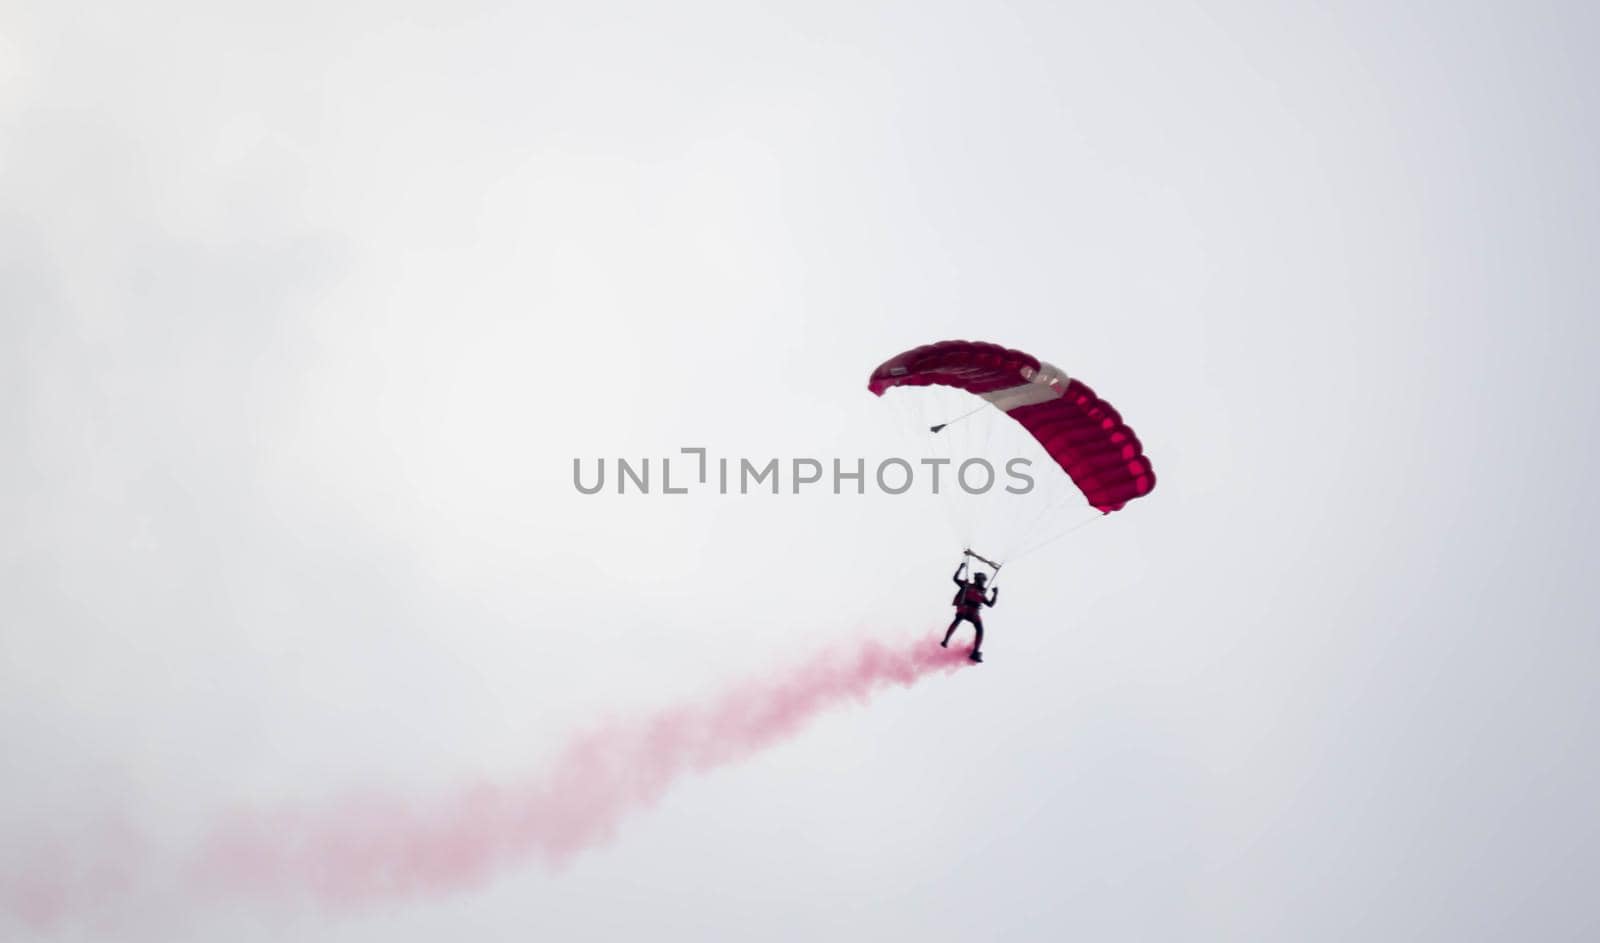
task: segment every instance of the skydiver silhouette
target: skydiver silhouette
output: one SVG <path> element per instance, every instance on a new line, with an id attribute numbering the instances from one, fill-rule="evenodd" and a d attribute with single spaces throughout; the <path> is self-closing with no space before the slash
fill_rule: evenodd
<path id="1" fill-rule="evenodd" d="M 986 574 L 981 572 L 974 573 L 971 582 L 962 578 L 962 572 L 968 568 L 965 557 L 953 575 L 953 580 L 959 588 L 952 602 L 956 609 L 956 613 L 940 646 L 948 647 L 951 637 L 961 621 L 965 620 L 973 625 L 975 632 L 975 643 L 969 657 L 973 662 L 982 662 L 981 646 L 983 641 L 984 631 L 981 615 L 981 607 L 994 607 L 998 597 L 998 586 L 985 593 L 985 588 L 988 578 Z"/>

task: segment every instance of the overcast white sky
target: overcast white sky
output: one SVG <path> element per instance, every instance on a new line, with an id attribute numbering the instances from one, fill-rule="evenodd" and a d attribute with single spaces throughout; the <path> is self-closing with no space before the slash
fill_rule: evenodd
<path id="1" fill-rule="evenodd" d="M 599 718 L 670 706 L 855 641 L 943 625 L 957 544 L 923 503 L 889 497 L 583 497 L 571 487 L 572 457 L 658 455 L 696 444 L 730 456 L 853 455 L 885 448 L 866 373 L 897 350 L 950 336 L 987 339 L 1035 352 L 1095 385 L 1138 429 L 1161 477 L 1153 496 L 1017 565 L 990 623 L 989 664 L 835 713 L 753 762 L 688 780 L 563 871 L 531 864 L 463 893 L 338 913 L 193 903 L 178 890 L 89 896 L 47 927 L 0 910 L 0 937 L 372 941 L 578 939 L 1590 939 L 1600 936 L 1595 500 L 1600 209 L 1596 8 L 1586 4 L 525 3 L 12 3 L 0 16 L 0 875 L 92 871 L 99 856 L 175 854 L 228 808 L 377 788 L 421 792 L 526 774 Z"/>

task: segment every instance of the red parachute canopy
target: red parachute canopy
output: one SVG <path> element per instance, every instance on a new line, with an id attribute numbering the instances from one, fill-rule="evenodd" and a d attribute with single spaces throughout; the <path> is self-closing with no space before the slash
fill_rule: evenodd
<path id="1" fill-rule="evenodd" d="M 1118 412 L 1085 384 L 1029 354 L 990 343 L 954 340 L 921 346 L 894 356 L 874 370 L 869 379 L 869 391 L 880 396 L 891 387 L 940 385 L 961 389 L 983 398 L 1016 420 L 1042 445 L 1094 507 L 1105 513 L 1121 509 L 1128 501 L 1152 492 L 1155 482 L 1153 469 L 1136 435 L 1122 420 Z"/>

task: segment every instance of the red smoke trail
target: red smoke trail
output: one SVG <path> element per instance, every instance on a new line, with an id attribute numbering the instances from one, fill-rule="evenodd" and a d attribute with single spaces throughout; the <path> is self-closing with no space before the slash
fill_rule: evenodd
<path id="1" fill-rule="evenodd" d="M 609 838 L 626 814 L 653 804 L 682 776 L 734 762 L 794 735 L 814 716 L 847 700 L 863 701 L 880 688 L 911 685 L 926 675 L 953 671 L 968 663 L 965 651 L 944 650 L 925 638 L 895 647 L 869 642 L 851 658 L 822 657 L 772 678 L 747 683 L 704 703 L 666 709 L 638 721 L 602 728 L 567 745 L 547 772 L 516 786 L 479 785 L 422 805 L 362 798 L 339 808 L 244 817 L 216 833 L 200 864 L 202 875 L 229 891 L 252 896 L 309 895 L 331 905 L 353 903 L 384 897 L 440 892 L 481 881 L 497 870 L 533 857 L 554 865 Z"/>

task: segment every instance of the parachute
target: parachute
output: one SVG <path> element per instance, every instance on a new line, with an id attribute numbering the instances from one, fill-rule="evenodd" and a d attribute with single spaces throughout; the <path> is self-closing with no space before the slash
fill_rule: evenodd
<path id="1" fill-rule="evenodd" d="M 976 456 L 1004 457 L 1004 426 L 1020 434 L 1044 468 L 1038 468 L 1042 495 L 1025 495 L 1003 514 L 983 513 L 985 530 L 999 518 L 1019 520 L 1031 535 L 1054 522 L 1065 505 L 1085 502 L 1102 516 L 1124 508 L 1128 502 L 1152 492 L 1156 474 L 1137 436 L 1112 406 L 1081 381 L 1030 354 L 986 342 L 953 340 L 917 347 L 890 358 L 872 372 L 867 387 L 874 395 L 910 402 L 923 419 L 912 428 L 930 450 L 956 462 Z M 968 525 L 957 530 L 969 544 L 978 533 L 969 513 Z M 1026 550 L 1011 540 L 999 558 Z M 1012 445 L 1014 454 L 1022 454 L 1023 444 Z M 981 502 L 958 500 L 963 507 Z"/>

